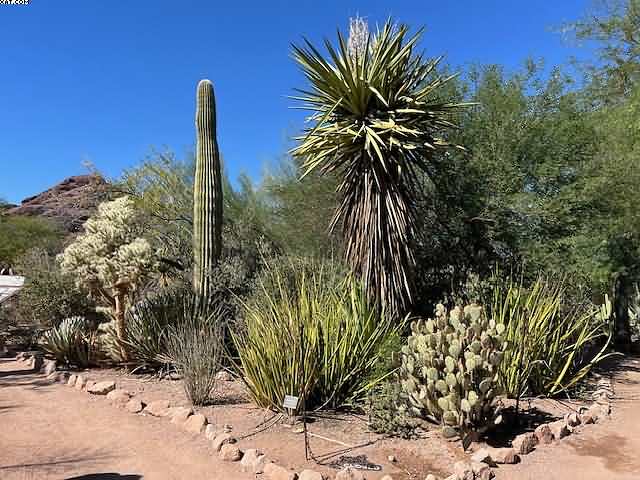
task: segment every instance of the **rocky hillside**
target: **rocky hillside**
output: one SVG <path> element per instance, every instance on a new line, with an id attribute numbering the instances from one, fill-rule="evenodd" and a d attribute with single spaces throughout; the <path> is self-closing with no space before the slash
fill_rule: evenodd
<path id="1" fill-rule="evenodd" d="M 53 220 L 69 232 L 76 232 L 94 211 L 97 205 L 105 197 L 107 183 L 100 175 L 91 174 L 70 177 L 51 188 L 37 195 L 24 199 L 19 206 L 13 206 L 2 213 L 9 215 L 16 215 L 39 216 Z"/>

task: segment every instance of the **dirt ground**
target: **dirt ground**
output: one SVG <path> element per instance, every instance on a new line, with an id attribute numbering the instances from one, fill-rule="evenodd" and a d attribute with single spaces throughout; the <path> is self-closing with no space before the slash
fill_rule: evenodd
<path id="1" fill-rule="evenodd" d="M 250 478 L 239 473 L 237 467 L 219 462 L 206 443 L 175 428 L 161 419 L 133 415 L 113 407 L 103 398 L 94 397 L 59 384 L 49 384 L 40 376 L 22 370 L 23 366 L 11 360 L 0 359 L 0 480 L 44 480 L 79 479 L 85 480 L 222 479 L 237 480 Z"/>
<path id="2" fill-rule="evenodd" d="M 614 395 L 612 401 L 612 413 L 610 419 L 597 424 L 586 426 L 577 433 L 561 440 L 558 444 L 540 447 L 533 453 L 525 457 L 522 463 L 495 470 L 497 480 L 640 480 L 640 358 L 628 358 L 615 365 L 610 373 Z"/>
<path id="3" fill-rule="evenodd" d="M 0 479 L 16 480 L 47 479 L 143 479 L 147 480 L 192 479 L 248 479 L 254 476 L 241 473 L 239 467 L 219 462 L 204 437 L 186 433 L 164 419 L 132 414 L 112 407 L 104 398 L 91 396 L 60 384 L 50 384 L 40 376 L 25 370 L 23 364 L 9 359 L 0 359 Z M 367 479 L 374 480 L 388 473 L 395 479 L 423 479 L 428 472 L 444 476 L 451 472 L 453 463 L 465 457 L 458 442 L 446 442 L 434 431 L 424 432 L 421 439 L 409 441 L 385 438 L 369 432 L 366 427 L 366 418 L 352 414 L 321 414 L 308 426 L 310 451 L 315 460 L 305 460 L 304 437 L 297 428 L 288 426 L 272 413 L 254 407 L 246 398 L 241 382 L 220 382 L 216 406 L 199 409 L 216 428 L 231 427 L 242 449 L 254 447 L 264 449 L 272 460 L 299 471 L 305 467 L 334 474 L 335 470 L 328 465 L 343 455 L 366 455 L 368 461 L 381 466 L 381 472 L 367 472 Z M 580 480 L 603 479 L 638 480 L 640 475 L 640 359 L 627 359 L 611 373 L 615 395 L 612 418 L 600 424 L 588 426 L 552 447 L 542 447 L 524 458 L 522 464 L 495 469 L 498 480 L 562 479 L 580 476 Z M 187 405 L 180 381 L 111 370 L 93 370 L 85 372 L 93 381 L 107 377 L 146 402 L 158 399 L 169 400 L 174 406 Z M 533 400 L 524 404 L 546 421 L 578 408 L 578 403 L 567 401 Z M 388 455 L 394 455 L 398 461 L 389 463 Z"/>

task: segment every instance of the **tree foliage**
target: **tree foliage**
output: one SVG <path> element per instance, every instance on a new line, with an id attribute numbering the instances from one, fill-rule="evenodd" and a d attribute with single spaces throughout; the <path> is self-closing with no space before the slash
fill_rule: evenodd
<path id="1" fill-rule="evenodd" d="M 584 17 L 572 23 L 565 25 L 565 29 L 581 42 L 595 43 L 597 50 L 597 61 L 583 62 L 589 77 L 587 88 L 597 101 L 607 104 L 615 103 L 631 95 L 640 78 L 640 0 L 600 0 Z"/>
<path id="2" fill-rule="evenodd" d="M 579 96 L 568 90 L 568 79 L 556 68 L 547 79 L 542 78 L 536 65 L 529 62 L 525 70 L 508 76 L 499 66 L 482 67 L 472 71 L 470 97 L 478 105 L 468 111 L 461 122 L 460 139 L 469 149 L 471 167 L 476 173 L 477 193 L 483 206 L 481 216 L 487 224 L 490 242 L 503 259 L 526 262 L 530 270 L 555 269 L 563 264 L 572 239 L 582 222 L 580 205 L 576 202 L 581 183 L 589 173 L 588 167 L 598 148 L 599 136 Z"/>
<path id="3" fill-rule="evenodd" d="M 5 268 L 14 267 L 18 258 L 32 248 L 38 247 L 42 248 L 51 253 L 55 253 L 61 244 L 65 233 L 56 224 L 48 220 L 37 217 L 15 216 L 2 215 L 0 212 L 0 269 Z"/>
<path id="4" fill-rule="evenodd" d="M 277 170 L 266 176 L 264 182 L 265 200 L 270 207 L 271 230 L 275 241 L 282 251 L 293 255 L 330 258 L 343 256 L 342 240 L 339 235 L 330 231 L 329 224 L 338 204 L 336 189 L 338 184 L 338 178 L 334 175 L 321 175 L 317 172 L 311 172 L 304 176 L 303 166 L 298 159 L 287 157 L 279 163 Z"/>
<path id="5" fill-rule="evenodd" d="M 21 320 L 44 327 L 56 327 L 63 319 L 74 316 L 80 316 L 91 319 L 96 317 L 95 302 L 88 298 L 85 291 L 78 288 L 75 283 L 72 275 L 63 273 L 54 256 L 41 247 L 35 247 L 24 254 L 16 261 L 16 270 L 25 275 L 25 284 L 16 300 L 16 308 L 17 314 Z"/>
<path id="6" fill-rule="evenodd" d="M 191 263 L 192 255 L 193 176 L 194 166 L 192 159 L 185 161 L 178 160 L 172 151 L 152 151 L 138 166 L 124 171 L 120 179 L 114 186 L 114 190 L 118 193 L 127 195 L 133 200 L 136 210 L 140 213 L 137 217 L 137 227 L 152 243 L 160 258 L 170 260 L 186 267 Z"/>

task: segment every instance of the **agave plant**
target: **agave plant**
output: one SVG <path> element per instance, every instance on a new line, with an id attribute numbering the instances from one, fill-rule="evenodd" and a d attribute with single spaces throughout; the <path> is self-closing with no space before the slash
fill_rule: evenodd
<path id="1" fill-rule="evenodd" d="M 85 368 L 92 364 L 95 359 L 95 335 L 91 330 L 87 321 L 84 317 L 78 316 L 63 319 L 59 325 L 48 330 L 43 334 L 40 340 L 40 344 L 44 351 L 54 356 L 58 362 L 65 364 L 70 364 Z"/>
<path id="2" fill-rule="evenodd" d="M 420 171 L 426 171 L 429 162 L 450 145 L 444 138 L 445 132 L 453 127 L 452 114 L 464 105 L 443 99 L 443 86 L 456 75 L 444 77 L 436 72 L 440 58 L 426 61 L 421 54 L 415 52 L 422 30 L 409 37 L 406 25 L 396 26 L 390 19 L 374 36 L 361 26 L 352 29 L 360 38 L 347 41 L 338 31 L 338 47 L 325 40 L 328 58 L 306 39 L 303 47 L 293 46 L 293 55 L 310 84 L 307 90 L 295 90 L 302 95 L 291 97 L 303 103 L 301 107 L 313 112 L 309 119 L 311 124 L 298 139 L 301 143 L 291 151 L 304 161 L 304 175 L 317 169 L 323 174 L 338 173 L 341 181 L 338 187 L 340 202 L 330 226 L 332 230 L 341 223 L 346 246 L 347 261 L 354 272 L 360 276 L 369 295 L 390 310 L 400 311 L 410 304 L 412 295 L 412 272 L 415 262 L 411 244 L 415 228 L 414 207 L 418 193 L 417 180 Z"/>
<path id="3" fill-rule="evenodd" d="M 162 291 L 139 302 L 130 309 L 127 313 L 126 333 L 124 342 L 129 355 L 129 360 L 140 366 L 158 367 L 163 364 L 162 355 L 166 353 L 167 332 L 170 326 L 178 324 L 184 315 L 184 308 L 186 296 L 190 294 L 186 289 L 176 288 Z"/>

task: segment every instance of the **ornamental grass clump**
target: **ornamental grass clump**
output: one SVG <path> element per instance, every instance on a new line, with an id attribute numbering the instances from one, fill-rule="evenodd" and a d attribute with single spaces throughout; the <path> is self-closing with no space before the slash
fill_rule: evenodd
<path id="1" fill-rule="evenodd" d="M 285 395 L 299 396 L 308 410 L 326 407 L 336 408 L 362 400 L 373 385 L 377 384 L 385 374 L 372 379 L 371 375 L 379 361 L 381 348 L 398 329 L 398 323 L 383 315 L 370 304 L 359 283 L 352 279 L 338 280 L 319 267 L 316 271 L 293 264 L 269 267 L 265 278 L 260 279 L 257 295 L 244 305 L 245 315 L 245 329 L 232 335 L 239 357 L 239 368 L 250 393 L 258 406 L 284 412 L 282 405 Z M 296 411 L 301 411 L 304 405 L 301 400 Z"/>
<path id="2" fill-rule="evenodd" d="M 587 306 L 570 306 L 566 300 L 566 292 L 562 283 L 555 283 L 541 276 L 529 288 L 510 279 L 505 283 L 496 282 L 493 291 L 492 319 L 506 325 L 505 338 L 510 345 L 500 369 L 500 384 L 510 398 L 539 395 L 551 396 L 566 392 L 586 376 L 595 365 L 609 356 L 606 352 L 611 340 L 611 332 L 607 315 L 601 315 L 598 309 Z"/>
<path id="3" fill-rule="evenodd" d="M 436 306 L 435 319 L 413 321 L 411 325 L 411 334 L 402 350 L 402 364 L 400 370 L 400 378 L 403 392 L 413 413 L 442 424 L 445 436 L 450 437 L 465 432 L 482 430 L 493 421 L 496 413 L 495 399 L 498 393 L 498 372 L 507 345 L 503 337 L 505 326 L 487 318 L 482 307 L 477 305 L 468 305 L 463 308 L 457 306 L 449 312 L 440 304 Z"/>
<path id="4" fill-rule="evenodd" d="M 167 326 L 166 343 L 167 355 L 159 357 L 172 364 L 182 377 L 186 396 L 193 405 L 204 405 L 211 402 L 215 389 L 217 373 L 221 367 L 224 351 L 224 318 L 223 311 L 215 300 L 209 297 L 202 297 L 196 294 L 185 294 L 183 298 L 183 311 L 177 323 Z"/>

